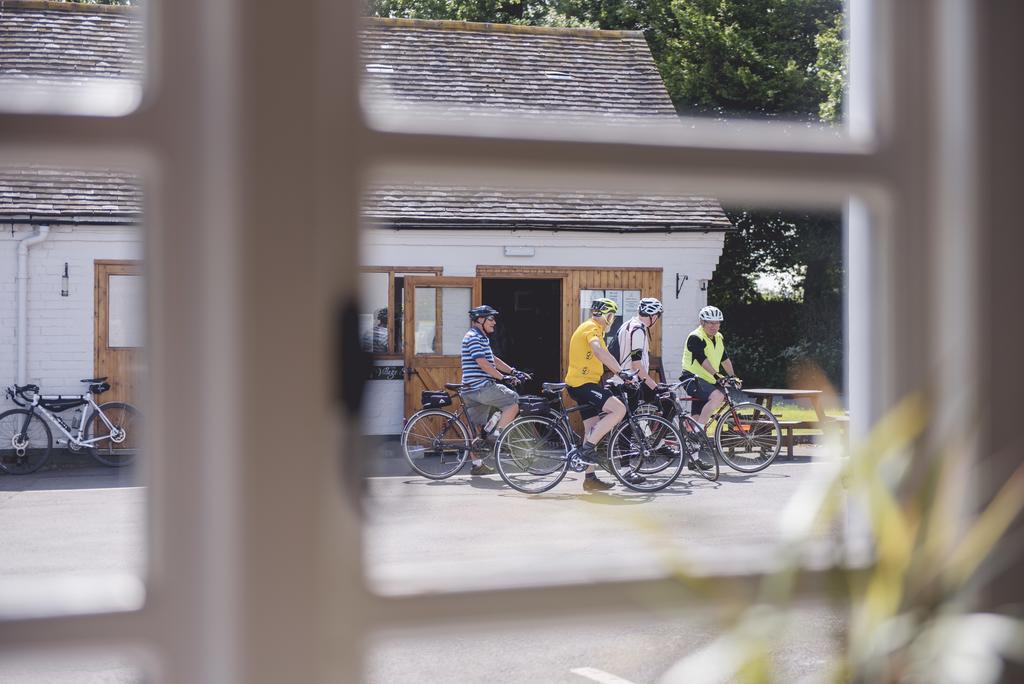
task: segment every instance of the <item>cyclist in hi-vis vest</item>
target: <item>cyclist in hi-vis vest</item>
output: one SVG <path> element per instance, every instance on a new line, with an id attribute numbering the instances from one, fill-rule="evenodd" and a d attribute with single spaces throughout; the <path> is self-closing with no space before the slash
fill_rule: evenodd
<path id="1" fill-rule="evenodd" d="M 679 380 L 688 381 L 684 386 L 688 394 L 696 400 L 705 402 L 698 421 L 702 427 L 706 425 L 708 419 L 713 412 L 724 400 L 724 393 L 716 387 L 716 382 L 724 376 L 720 371 L 723 367 L 727 375 L 735 377 L 733 366 L 725 350 L 724 339 L 719 330 L 724 319 L 721 310 L 713 306 L 705 306 L 700 311 L 698 317 L 700 325 L 688 335 L 682 359 L 683 372 Z"/>

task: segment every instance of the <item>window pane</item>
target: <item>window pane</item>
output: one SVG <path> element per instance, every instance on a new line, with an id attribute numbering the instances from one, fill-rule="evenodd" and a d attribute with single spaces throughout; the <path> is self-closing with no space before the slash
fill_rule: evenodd
<path id="1" fill-rule="evenodd" d="M 415 293 L 415 341 L 414 354 L 434 354 L 439 353 L 436 337 L 437 319 L 436 312 L 437 302 L 437 292 L 435 288 L 417 287 Z"/>
<path id="2" fill-rule="evenodd" d="M 362 348 L 367 351 L 380 354 L 388 352 L 388 287 L 389 273 L 363 273 L 360 278 L 362 289 L 362 307 L 363 313 L 360 314 L 360 336 Z"/>
<path id="3" fill-rule="evenodd" d="M 737 406 L 748 401 L 763 404 L 700 418 L 709 427 L 702 446 L 680 436 L 675 447 L 660 442 L 643 447 L 638 440 L 657 438 L 654 428 L 620 423 L 636 440 L 599 435 L 599 480 L 614 487 L 599 492 L 568 465 L 567 450 L 586 433 L 578 412 L 568 416 L 563 430 L 532 431 L 518 422 L 497 453 L 473 444 L 474 426 L 446 420 L 420 425 L 412 416 L 463 375 L 458 356 L 472 293 L 471 287 L 417 287 L 416 354 L 402 371 L 375 372 L 363 427 L 380 448 L 370 459 L 365 547 L 368 584 L 384 594 L 408 594 L 670 575 L 675 561 L 713 573 L 751 565 L 751 558 L 769 559 L 781 549 L 781 514 L 831 461 L 835 435 L 845 427 L 843 306 L 845 274 L 842 214 L 838 210 L 813 212 L 782 207 L 751 207 L 705 195 L 587 191 L 576 186 L 506 187 L 418 183 L 403 175 L 401 184 L 374 179 L 365 197 L 362 253 L 368 266 L 442 267 L 447 275 L 479 278 L 481 301 L 500 311 L 488 341 L 501 360 L 536 376 L 517 390 L 521 396 L 542 394 L 543 384 L 566 381 L 573 333 L 589 317 L 593 299 L 611 298 L 620 308 L 605 336 L 610 345 L 620 325 L 637 314 L 641 297 L 658 297 L 665 308 L 648 332 L 648 370 L 658 381 L 680 382 L 688 339 L 697 328 L 700 309 L 710 304 L 724 311 L 716 370 L 743 378 L 743 390 L 730 395 Z M 659 414 L 675 426 L 686 424 L 682 416 L 703 411 L 680 387 L 679 401 L 647 402 L 641 415 Z M 481 526 L 465 522 L 466 497 L 489 523 Z M 575 408 L 575 395 L 556 393 L 551 407 Z M 472 474 L 475 459 L 500 471 Z M 708 480 L 698 462 L 719 468 Z M 521 400 L 525 416 L 532 400 Z M 628 402 L 638 410 L 642 396 Z M 758 458 L 773 460 L 762 470 Z M 837 542 L 826 534 L 821 546 Z M 452 395 L 451 411 L 461 408 Z"/>
<path id="4" fill-rule="evenodd" d="M 110 311 L 108 325 L 109 347 L 142 347 L 144 330 L 143 286 L 141 277 L 132 275 L 111 275 L 108 282 L 109 290 L 108 294 Z"/>
<path id="5" fill-rule="evenodd" d="M 0 7 L 0 108 L 9 111 L 117 116 L 129 113 L 138 107 L 141 100 L 145 68 L 145 15 L 142 7 L 101 3 L 57 3 L 11 2 Z"/>
<path id="6" fill-rule="evenodd" d="M 468 312 L 472 305 L 471 303 L 472 291 L 468 288 L 444 287 L 442 292 L 443 338 L 442 353 L 446 355 L 460 355 L 462 339 L 468 328 Z"/>
<path id="7" fill-rule="evenodd" d="M 596 124 L 617 128 L 660 127 L 670 134 L 684 132 L 679 116 L 725 120 L 754 119 L 801 122 L 796 131 L 810 124 L 831 125 L 843 121 L 848 69 L 845 5 L 841 0 L 811 3 L 679 2 L 666 12 L 663 3 L 625 3 L 613 13 L 592 3 L 521 3 L 515 12 L 498 3 L 401 3 L 373 0 L 363 29 L 364 103 L 375 121 L 386 127 L 451 122 L 456 119 L 551 122 L 570 135 L 573 124 Z"/>
<path id="8" fill-rule="evenodd" d="M 0 656 L 0 680 L 7 684 L 38 684 L 44 682 L 48 684 L 144 684 L 154 680 L 139 663 L 139 659 L 115 653 L 72 652 L 68 653 L 48 652 L 31 655 Z"/>
<path id="9" fill-rule="evenodd" d="M 742 681 L 742 677 L 728 674 L 744 654 L 742 647 L 727 648 L 718 638 L 729 633 L 722 621 L 692 609 L 675 615 L 661 605 L 645 614 L 563 622 L 517 622 L 513 624 L 382 631 L 369 639 L 365 681 L 371 684 L 418 681 L 449 682 L 468 681 L 585 683 L 591 681 L 619 684 L 631 682 L 709 682 Z M 752 623 L 766 628 L 753 635 L 749 623 L 742 642 L 752 653 L 762 646 L 771 658 L 765 681 L 787 682 L 810 681 L 837 666 L 843 651 L 848 612 L 844 605 L 795 603 L 777 610 L 763 606 L 761 619 Z M 702 670 L 678 671 L 693 664 L 693 656 L 703 653 L 706 663 L 713 647 L 716 654 Z M 445 657 L 455 644 L 472 646 L 460 649 L 457 657 Z M 735 600 L 744 592 L 721 592 Z M 720 579 L 720 587 L 727 587 L 728 579 Z"/>
<path id="10" fill-rule="evenodd" d="M 0 167 L 0 221 L 9 229 L 0 234 L 0 249 L 23 276 L 12 283 L 9 297 L 0 297 L 0 335 L 14 342 L 0 356 L 0 376 L 20 385 L 37 385 L 43 398 L 26 428 L 23 407 L 33 394 L 28 389 L 16 400 L 0 395 L 0 514 L 6 522 L 0 529 L 0 617 L 137 609 L 144 601 L 147 551 L 147 462 L 142 453 L 147 320 L 144 253 L 144 178 L 133 168 Z M 103 414 L 85 400 L 66 399 L 88 392 Z M 26 288 L 24 301 L 14 293 L 18 286 Z"/>

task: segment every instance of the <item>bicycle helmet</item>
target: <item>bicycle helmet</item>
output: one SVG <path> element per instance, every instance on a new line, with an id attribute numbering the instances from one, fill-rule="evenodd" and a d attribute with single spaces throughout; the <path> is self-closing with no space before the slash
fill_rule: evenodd
<path id="1" fill-rule="evenodd" d="M 469 310 L 470 321 L 475 321 L 477 318 L 491 316 L 495 316 L 499 315 L 499 311 L 488 305 L 480 305 L 482 306 L 475 307 Z"/>
<path id="2" fill-rule="evenodd" d="M 663 305 L 657 298 L 644 298 L 640 300 L 638 308 L 638 314 L 646 316 L 651 316 L 663 313 Z"/>
<path id="3" fill-rule="evenodd" d="M 618 305 L 613 300 L 605 298 L 599 298 L 592 301 L 591 308 L 592 315 L 597 316 L 605 315 L 610 313 L 614 314 L 618 312 Z"/>
<path id="4" fill-rule="evenodd" d="M 713 306 L 705 306 L 700 310 L 698 318 L 703 322 L 722 322 L 724 318 L 722 311 L 718 308 Z"/>

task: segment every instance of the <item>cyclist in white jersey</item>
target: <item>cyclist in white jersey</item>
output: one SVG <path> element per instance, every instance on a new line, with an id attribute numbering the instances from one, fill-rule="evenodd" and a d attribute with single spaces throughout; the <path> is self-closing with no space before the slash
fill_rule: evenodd
<path id="1" fill-rule="evenodd" d="M 658 383 L 649 375 L 650 367 L 649 346 L 651 329 L 660 319 L 663 314 L 663 305 L 657 298 L 642 298 L 639 304 L 637 314 L 622 325 L 618 332 L 619 364 L 624 369 L 638 370 L 637 380 L 643 383 L 641 389 L 644 399 L 656 403 L 654 392 Z M 617 384 L 622 382 L 619 378 L 615 377 L 609 381 Z"/>

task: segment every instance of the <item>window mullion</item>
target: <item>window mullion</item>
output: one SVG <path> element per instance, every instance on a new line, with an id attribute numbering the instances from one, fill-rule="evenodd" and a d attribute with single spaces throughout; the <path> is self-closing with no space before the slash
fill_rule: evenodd
<path id="1" fill-rule="evenodd" d="M 537 183 L 539 177 L 566 188 L 679 192 L 681 183 L 687 192 L 700 191 L 720 197 L 739 196 L 751 201 L 810 198 L 836 206 L 856 192 L 874 192 L 890 181 L 892 161 L 888 152 L 779 151 L 505 138 L 481 138 L 469 136 L 372 132 L 365 136 L 369 141 L 363 151 L 365 163 L 378 166 L 376 176 L 395 182 L 414 181 L 429 170 L 429 177 L 439 182 L 466 183 Z"/>

